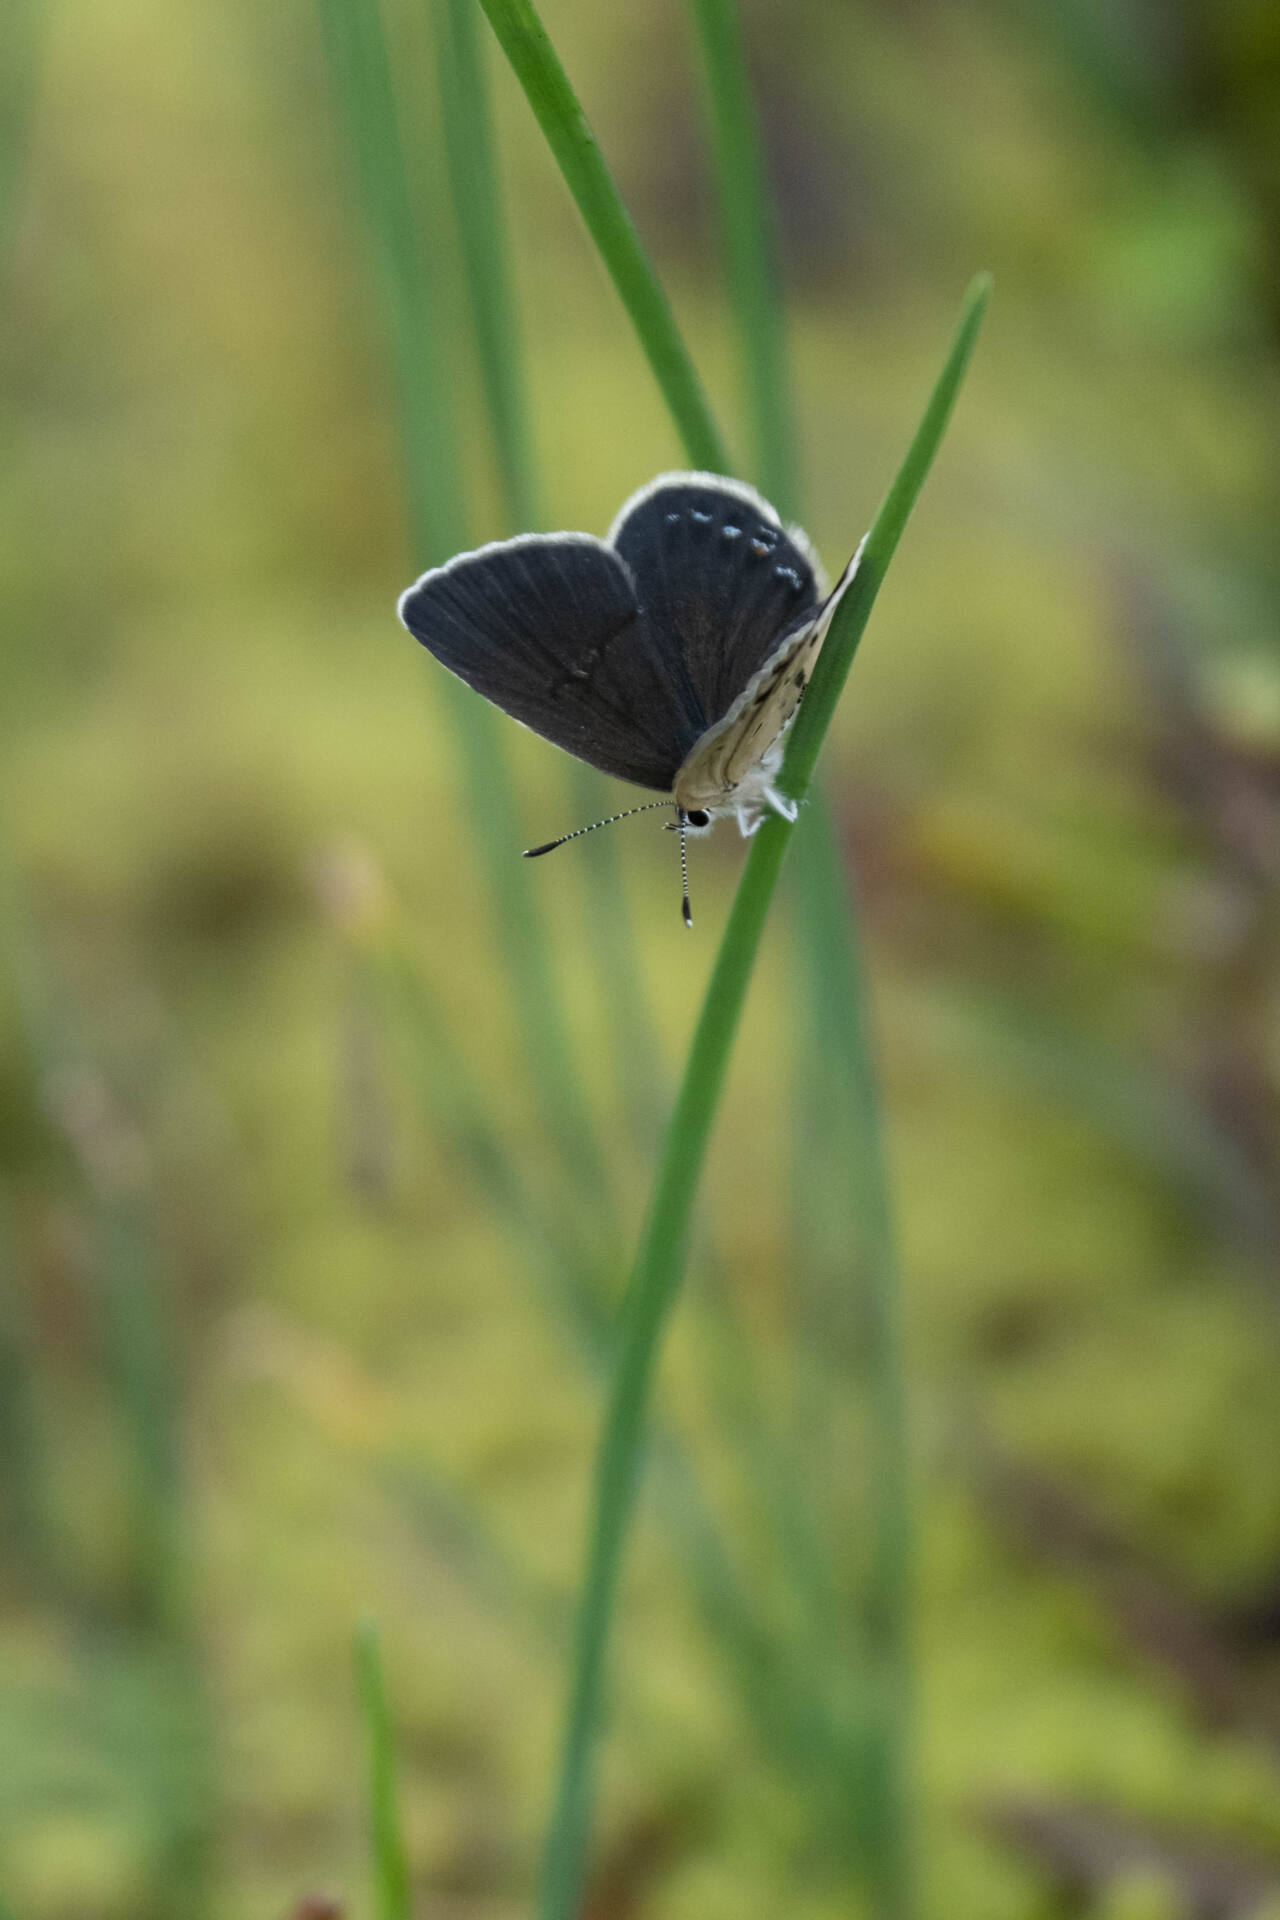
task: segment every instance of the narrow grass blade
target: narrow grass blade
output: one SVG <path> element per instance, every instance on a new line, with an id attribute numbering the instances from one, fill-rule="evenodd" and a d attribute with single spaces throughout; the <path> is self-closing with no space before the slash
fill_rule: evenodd
<path id="1" fill-rule="evenodd" d="M 924 1006 L 924 1019 L 939 1045 L 979 1060 L 984 1070 L 1009 1077 L 1072 1112 L 1123 1155 L 1155 1175 L 1191 1210 L 1198 1210 L 1259 1263 L 1259 1269 L 1274 1290 L 1277 1210 L 1265 1178 L 1193 1093 L 1140 1060 L 1102 1046 L 1090 1032 L 1048 1014 L 1045 1009 L 1014 1005 L 970 987 L 932 990 Z"/>
<path id="2" fill-rule="evenodd" d="M 697 375 L 671 311 L 558 57 L 530 0 L 481 0 L 490 22 L 540 124 L 588 230 L 622 300 L 694 467 L 722 473 L 731 472 L 727 454 Z"/>
<path id="3" fill-rule="evenodd" d="M 336 95 L 343 109 L 384 298 L 399 379 L 403 441 L 408 469 L 412 524 L 419 555 L 428 564 L 438 564 L 468 544 L 466 514 L 457 481 L 463 465 L 452 406 L 449 358 L 429 264 L 424 248 L 401 131 L 397 98 L 376 0 L 319 0 Z M 522 836 L 499 718 L 485 703 L 446 674 L 436 680 L 456 740 L 469 820 L 484 867 L 528 1071 L 573 1189 L 591 1193 L 603 1212 L 612 1187 L 573 1056 L 561 995 L 528 871 L 519 858 Z"/>
<path id="4" fill-rule="evenodd" d="M 663 1066 L 663 1052 L 643 977 L 623 872 L 626 843 L 609 832 L 589 834 L 578 846 L 591 926 L 592 951 L 613 1063 L 613 1076 L 631 1137 L 640 1150 L 650 1154 L 659 1138 L 670 1092 Z M 604 817 L 618 805 L 604 779 L 585 764 L 573 761 L 567 784 L 574 808 L 571 817 L 586 822 Z"/>
<path id="5" fill-rule="evenodd" d="M 752 478 L 782 514 L 799 512 L 793 412 L 786 366 L 784 319 L 764 163 L 751 102 L 746 60 L 736 0 L 688 0 L 700 46 L 708 103 L 730 304 L 742 345 L 745 396 L 752 425 Z"/>
<path id="6" fill-rule="evenodd" d="M 524 364 L 495 156 L 491 109 L 474 0 L 430 0 L 436 40 L 440 103 L 456 222 L 466 275 L 470 311 L 508 532 L 533 530 L 543 524 L 537 490 L 523 369 Z"/>
<path id="7" fill-rule="evenodd" d="M 818 754 L 872 607 L 911 512 L 940 443 L 964 377 L 991 290 L 990 275 L 979 274 L 969 288 L 948 356 L 904 461 L 882 503 L 864 543 L 857 572 L 836 614 L 790 736 L 781 777 L 782 789 L 798 802 L 806 796 Z"/>
<path id="8" fill-rule="evenodd" d="M 800 871 L 813 995 L 832 1069 L 830 1086 L 838 1099 L 833 1136 L 844 1155 L 845 1208 L 857 1251 L 842 1262 L 843 1293 L 851 1295 L 851 1268 L 861 1279 L 858 1320 L 866 1350 L 863 1371 L 870 1412 L 867 1489 L 874 1531 L 866 1589 L 860 1597 L 861 1655 L 875 1706 L 857 1807 L 849 1810 L 864 1838 L 860 1862 L 878 1916 L 898 1920 L 912 1912 L 914 1883 L 909 1771 L 912 1716 L 913 1555 L 909 1433 L 900 1319 L 900 1274 L 881 1124 L 859 928 L 826 811 L 814 808 L 802 831 L 820 845 Z M 818 1336 L 830 1341 L 833 1321 L 848 1323 L 852 1299 L 832 1303 Z"/>
<path id="9" fill-rule="evenodd" d="M 359 977 L 382 1030 L 391 1037 L 396 1058 L 403 1064 L 424 1115 L 474 1177 L 490 1208 L 533 1263 L 549 1315 L 566 1329 L 577 1346 L 597 1360 L 609 1337 L 612 1319 L 599 1264 L 572 1228 L 573 1214 L 537 1202 L 489 1116 L 483 1096 L 451 1038 L 449 1025 L 419 968 L 400 943 L 388 937 L 372 943 L 358 957 Z"/>
<path id="10" fill-rule="evenodd" d="M 369 1812 L 373 1858 L 375 1920 L 411 1920 L 410 1878 L 397 1798 L 394 1746 L 383 1676 L 378 1630 L 372 1623 L 364 1623 L 357 1632 L 355 1646 L 358 1685 L 369 1753 Z"/>
<path id="11" fill-rule="evenodd" d="M 545 1858 L 540 1912 L 543 1920 L 572 1920 L 584 1885 L 592 1801 L 592 1766 L 608 1637 L 638 1480 L 645 1418 L 659 1345 L 681 1278 L 694 1201 L 745 997 L 769 907 L 793 829 L 776 814 L 756 834 L 708 986 L 668 1133 L 624 1308 L 622 1344 L 597 1458 L 592 1520 L 557 1794 Z M 780 779 L 784 792 L 803 800 L 828 725 L 882 581 L 942 437 L 967 366 L 991 286 L 983 275 L 970 288 L 947 359 L 911 445 L 868 535 L 859 572 L 837 612 L 789 742 Z"/>
<path id="12" fill-rule="evenodd" d="M 46 32 L 46 9 L 43 0 L 10 0 L 0 17 L 0 280 L 8 269 L 36 98 Z"/>
<path id="13" fill-rule="evenodd" d="M 392 1458 L 380 1464 L 379 1478 L 435 1554 L 465 1586 L 471 1599 L 504 1619 L 514 1619 L 531 1632 L 540 1649 L 562 1650 L 572 1621 L 567 1597 L 552 1589 L 515 1557 L 488 1525 L 476 1502 L 461 1485 L 416 1459 Z"/>
<path id="14" fill-rule="evenodd" d="M 128 1478 L 125 1495 L 129 1529 L 127 1642 L 140 1660 L 168 1676 L 157 1692 L 168 1710 L 132 1725 L 127 1759 L 153 1806 L 151 1888 L 154 1911 L 179 1920 L 205 1920 L 212 1896 L 213 1739 L 201 1661 L 190 1611 L 185 1554 L 185 1507 L 177 1438 L 178 1384 L 162 1300 L 162 1274 L 152 1207 L 140 1177 L 141 1147 L 81 1034 L 82 1020 L 61 987 L 15 876 L 0 872 L 21 1029 L 35 1079 L 74 1156 L 97 1255 L 94 1304 L 101 1316 L 103 1389 L 122 1440 Z M 84 1620 L 96 1608 L 58 1565 L 62 1598 Z M 51 1525 L 51 1499 L 43 1517 Z"/>
<path id="15" fill-rule="evenodd" d="M 15 1569 L 21 1567 L 24 1578 L 39 1587 L 50 1587 L 56 1576 L 56 1563 L 53 1488 L 29 1330 L 21 1306 L 17 1253 L 7 1192 L 0 1188 L 0 1527 Z"/>
<path id="16" fill-rule="evenodd" d="M 457 479 L 462 469 L 442 321 L 425 254 L 409 178 L 390 63 L 375 0 L 318 0 L 335 93 L 342 107 L 375 264 L 378 287 L 388 322 L 398 382 L 413 534 L 426 564 L 439 563 L 465 545 L 465 511 Z"/>
<path id="17" fill-rule="evenodd" d="M 10 874 L 4 892 L 18 1006 L 26 1048 L 48 1112 L 63 1133 L 81 1175 L 97 1248 L 97 1305 L 101 1314 L 105 1380 L 128 1457 L 132 1600 L 138 1626 L 148 1631 L 177 1631 L 182 1498 L 174 1427 L 176 1391 L 158 1272 L 154 1227 L 141 1172 L 142 1145 L 81 1036 L 79 1019 L 67 1002 L 16 879 Z"/>
<path id="18" fill-rule="evenodd" d="M 105 1196 L 100 1217 L 101 1294 L 108 1373 L 129 1445 L 134 1601 L 141 1622 L 155 1631 L 178 1633 L 182 1614 L 181 1523 L 182 1500 L 175 1429 L 175 1394 L 168 1334 L 161 1308 L 161 1290 L 149 1222 L 134 1196 L 116 1192 Z"/>

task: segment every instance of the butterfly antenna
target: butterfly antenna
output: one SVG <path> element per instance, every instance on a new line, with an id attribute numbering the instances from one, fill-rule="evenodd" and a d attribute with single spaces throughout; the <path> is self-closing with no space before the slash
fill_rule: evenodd
<path id="1" fill-rule="evenodd" d="M 689 896 L 687 850 L 687 819 L 683 810 L 678 811 L 678 824 L 682 880 L 682 915 L 686 927 L 692 928 L 693 923 Z"/>
<path id="2" fill-rule="evenodd" d="M 523 857 L 528 858 L 540 857 L 573 840 L 601 828 L 641 813 L 668 806 L 669 800 L 659 800 L 618 813 L 572 831 L 548 843 L 524 850 Z"/>

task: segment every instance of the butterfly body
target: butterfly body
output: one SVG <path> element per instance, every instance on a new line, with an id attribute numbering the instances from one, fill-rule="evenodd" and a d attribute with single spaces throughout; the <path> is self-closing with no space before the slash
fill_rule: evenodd
<path id="1" fill-rule="evenodd" d="M 749 486 L 707 473 L 663 474 L 627 501 L 603 541 L 585 534 L 526 535 L 463 555 L 424 575 L 400 598 L 399 613 L 406 627 L 440 662 L 514 718 L 600 770 L 672 797 L 681 830 L 706 831 L 717 817 L 735 816 L 744 834 L 753 831 L 769 806 L 794 819 L 794 806 L 776 790 L 784 740 L 853 564 L 829 597 L 810 543 Z"/>

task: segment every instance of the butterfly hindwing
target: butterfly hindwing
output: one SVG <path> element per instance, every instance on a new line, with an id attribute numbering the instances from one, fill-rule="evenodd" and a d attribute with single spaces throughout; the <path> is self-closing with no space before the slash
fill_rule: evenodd
<path id="1" fill-rule="evenodd" d="M 813 620 L 788 637 L 753 678 L 726 716 L 699 739 L 677 776 L 676 791 L 679 802 L 687 808 L 715 810 L 731 805 L 742 784 L 765 760 L 795 715 L 824 637 L 824 630 Z"/>
<path id="2" fill-rule="evenodd" d="M 723 718 L 699 738 L 676 778 L 675 791 L 679 805 L 713 811 L 743 803 L 743 794 L 752 789 L 748 807 L 759 804 L 761 789 L 767 790 L 781 756 L 782 737 L 798 709 L 836 611 L 854 579 L 862 552 L 860 546 L 831 594 L 811 617 L 786 633 L 766 662 L 743 688 Z"/>
<path id="3" fill-rule="evenodd" d="M 610 547 L 586 534 L 527 536 L 479 549 L 424 575 L 400 599 L 400 616 L 407 628 L 441 663 L 509 715 L 602 771 L 660 791 L 669 791 L 676 771 L 702 727 L 683 674 L 672 669 L 662 649 L 651 644 L 631 570 Z"/>
<path id="4" fill-rule="evenodd" d="M 723 718 L 748 683 L 774 653 L 783 635 L 816 609 L 819 595 L 813 560 L 752 488 L 708 474 L 664 475 L 623 506 L 609 540 L 634 577 L 654 645 L 670 659 L 674 675 L 685 675 L 705 730 Z"/>

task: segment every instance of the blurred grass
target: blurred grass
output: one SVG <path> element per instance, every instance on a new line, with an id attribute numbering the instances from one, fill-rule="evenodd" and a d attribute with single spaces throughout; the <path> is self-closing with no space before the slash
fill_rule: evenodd
<path id="1" fill-rule="evenodd" d="M 86 1637 L 79 1661 L 86 1674 L 121 1692 L 132 1721 L 131 1736 L 114 1758 L 132 1789 L 147 1804 L 148 1843 L 138 1913 L 198 1920 L 209 1912 L 216 1784 L 206 1685 L 192 1609 L 185 1485 L 180 1469 L 178 1424 L 182 1385 L 167 1323 L 164 1274 L 151 1204 L 147 1147 L 79 1031 L 84 1023 L 69 999 L 16 881 L 5 875 L 6 942 L 1 956 L 11 983 L 32 1072 L 53 1127 L 63 1138 L 91 1228 L 91 1265 L 86 1302 L 113 1444 L 108 1448 L 120 1509 L 113 1592 L 96 1597 L 74 1559 L 63 1496 L 33 1378 L 31 1340 L 10 1345 L 4 1464 L 29 1578 L 46 1602 L 66 1613 Z M 4 1313 L 14 1327 L 19 1296 L 15 1261 Z M 110 1752 L 109 1724 L 96 1729 L 99 1744 Z"/>
<path id="2" fill-rule="evenodd" d="M 0 44 L 0 285 L 8 278 L 20 192 L 28 159 L 28 145 L 46 33 L 46 10 L 42 0 L 15 0 L 5 13 Z"/>
<path id="3" fill-rule="evenodd" d="M 456 227 L 466 274 L 470 333 L 479 362 L 492 445 L 498 467 L 505 525 L 509 533 L 543 526 L 525 390 L 524 351 L 517 318 L 493 136 L 491 109 L 476 0 L 432 0 L 440 108 Z"/>
<path id="4" fill-rule="evenodd" d="M 468 545 L 466 508 L 459 483 L 462 465 L 451 400 L 452 377 L 434 280 L 438 257 L 421 229 L 399 132 L 400 112 L 385 44 L 373 0 L 320 0 L 337 95 L 349 128 L 366 218 L 384 283 L 394 360 L 399 371 L 403 434 L 416 546 L 428 564 L 439 564 Z M 530 876 L 513 859 L 522 841 L 498 717 L 447 676 L 439 684 L 468 797 L 468 818 L 488 879 L 497 932 L 533 1085 L 575 1186 L 580 1171 L 591 1175 L 585 1187 L 607 1213 L 610 1181 L 573 1057 L 560 994 Z M 469 182 L 473 197 L 463 201 L 474 236 L 466 252 L 473 285 L 488 299 L 501 295 L 492 208 L 486 198 L 486 182 L 474 173 L 480 128 L 463 154 L 456 121 L 451 128 L 459 180 Z M 513 376 L 495 388 L 497 332 L 505 317 L 500 307 L 478 335 L 485 375 L 508 438 L 519 426 L 510 409 Z M 515 442 L 503 451 L 506 477 L 523 471 Z M 449 44 L 456 67 L 460 47 L 455 29 Z"/>

